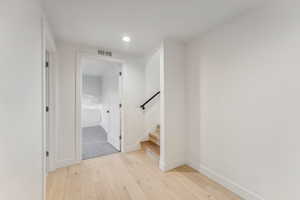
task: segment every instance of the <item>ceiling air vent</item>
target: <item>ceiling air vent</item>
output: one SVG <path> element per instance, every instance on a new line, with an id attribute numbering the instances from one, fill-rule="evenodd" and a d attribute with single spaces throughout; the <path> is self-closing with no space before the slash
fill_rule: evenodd
<path id="1" fill-rule="evenodd" d="M 112 56 L 112 52 L 111 51 L 101 50 L 99 48 L 98 53 L 98 55 L 106 56 L 110 56 L 111 57 Z"/>

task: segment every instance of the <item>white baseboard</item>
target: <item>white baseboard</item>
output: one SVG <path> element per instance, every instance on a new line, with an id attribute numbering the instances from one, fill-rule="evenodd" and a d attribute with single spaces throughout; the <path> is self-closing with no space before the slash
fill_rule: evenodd
<path id="1" fill-rule="evenodd" d="M 185 164 L 185 161 L 176 161 L 166 162 L 162 160 L 160 160 L 159 166 L 161 170 L 165 172 L 176 168 Z"/>
<path id="2" fill-rule="evenodd" d="M 122 150 L 124 152 L 129 152 L 136 151 L 141 149 L 140 143 L 136 144 L 126 145 L 125 144 Z"/>
<path id="3" fill-rule="evenodd" d="M 108 136 L 107 140 L 108 142 L 109 143 L 114 147 L 119 150 L 120 146 L 119 148 L 120 143 L 118 142 L 122 142 L 114 139 L 114 138 Z"/>
<path id="4" fill-rule="evenodd" d="M 219 174 L 202 164 L 198 164 L 194 162 L 189 162 L 188 165 L 201 173 L 205 175 L 216 182 L 222 185 L 226 188 L 233 192 L 241 197 L 246 200 L 265 200 L 261 196 L 245 188 L 225 177 Z"/>
<path id="5" fill-rule="evenodd" d="M 56 161 L 55 169 L 56 167 L 56 169 L 61 168 L 67 167 L 75 164 L 79 164 L 81 162 L 77 160 L 58 160 L 60 161 Z"/>
<path id="6" fill-rule="evenodd" d="M 119 150 L 120 147 L 119 142 L 120 141 L 111 140 L 113 141 L 109 142 L 112 146 Z"/>
<path id="7" fill-rule="evenodd" d="M 55 171 L 57 168 L 56 166 L 52 165 L 50 166 L 49 167 L 47 173 Z"/>

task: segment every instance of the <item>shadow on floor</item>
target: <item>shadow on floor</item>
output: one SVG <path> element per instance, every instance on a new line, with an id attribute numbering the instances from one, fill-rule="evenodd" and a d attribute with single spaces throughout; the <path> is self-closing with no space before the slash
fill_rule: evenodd
<path id="1" fill-rule="evenodd" d="M 111 144 L 107 142 L 107 134 L 105 130 L 100 126 L 94 126 L 96 127 L 92 127 L 82 128 L 82 159 L 84 160 L 92 158 L 98 157 L 115 153 L 119 152 L 118 150 L 114 148 Z"/>

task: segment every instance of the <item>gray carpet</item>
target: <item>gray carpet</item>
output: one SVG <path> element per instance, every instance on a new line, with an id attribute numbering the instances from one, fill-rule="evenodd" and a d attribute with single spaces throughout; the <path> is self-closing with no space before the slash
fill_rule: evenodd
<path id="1" fill-rule="evenodd" d="M 118 152 L 118 150 L 114 148 L 111 144 L 107 142 L 107 134 L 105 130 L 100 126 L 94 126 L 96 127 L 91 127 L 83 128 L 82 131 L 82 159 L 84 160 L 88 159 L 102 156 L 107 155 Z"/>

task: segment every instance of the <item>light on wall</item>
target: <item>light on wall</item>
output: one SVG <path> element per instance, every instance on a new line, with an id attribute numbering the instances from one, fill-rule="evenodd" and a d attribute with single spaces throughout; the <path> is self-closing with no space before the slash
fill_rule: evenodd
<path id="1" fill-rule="evenodd" d="M 132 39 L 128 36 L 123 36 L 122 40 L 125 42 L 129 43 L 131 40 Z"/>

